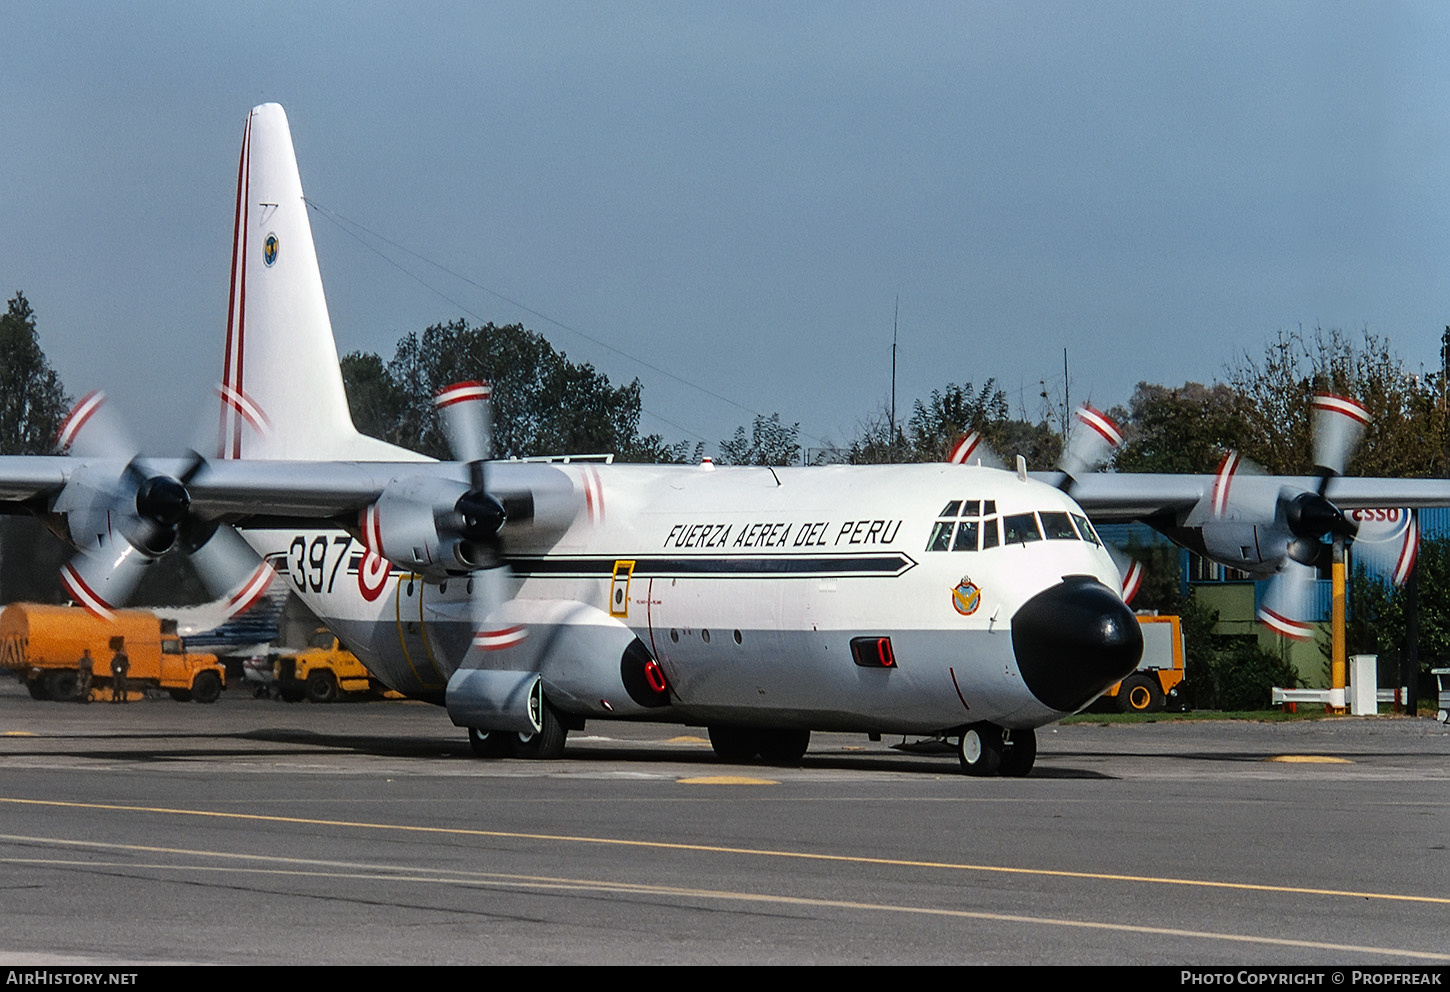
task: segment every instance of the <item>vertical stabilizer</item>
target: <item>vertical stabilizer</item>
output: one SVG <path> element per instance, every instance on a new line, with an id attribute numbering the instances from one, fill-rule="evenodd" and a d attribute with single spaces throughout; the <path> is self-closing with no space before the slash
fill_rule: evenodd
<path id="1" fill-rule="evenodd" d="M 217 454 L 219 458 L 381 460 L 419 459 L 418 455 L 357 433 L 351 421 L 287 117 L 280 104 L 263 104 L 252 109 L 247 119 L 239 165 L 231 276 Z"/>

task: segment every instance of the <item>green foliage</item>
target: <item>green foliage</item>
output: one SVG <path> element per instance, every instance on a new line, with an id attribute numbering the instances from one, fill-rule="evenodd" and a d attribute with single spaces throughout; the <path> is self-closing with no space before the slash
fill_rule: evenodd
<path id="1" fill-rule="evenodd" d="M 1201 671 L 1195 671 L 1193 684 L 1198 706 L 1226 710 L 1268 709 L 1271 704 L 1271 691 L 1274 686 L 1293 687 L 1299 684 L 1298 674 L 1292 664 L 1276 655 L 1262 649 L 1255 640 L 1239 638 L 1212 651 Z"/>
<path id="2" fill-rule="evenodd" d="M 1010 464 L 1018 453 L 1026 457 L 1030 468 L 1045 469 L 1057 463 L 1063 441 L 1050 424 L 1010 419 L 1006 395 L 991 378 L 979 390 L 971 383 L 947 385 L 943 390 L 934 390 L 926 403 L 916 400 L 907 423 L 892 429 L 889 416 L 882 410 L 866 422 L 850 447 L 849 462 L 856 464 L 944 461 L 957 441 L 972 429 L 980 433 L 989 448 Z"/>
<path id="3" fill-rule="evenodd" d="M 368 353 L 350 353 L 341 363 L 354 422 L 363 432 L 434 457 L 448 458 L 448 448 L 431 399 L 440 388 L 465 380 L 485 380 L 493 383 L 494 455 L 501 458 L 556 454 L 609 453 L 624 461 L 682 461 L 691 453 L 688 444 L 667 445 L 660 436 L 639 434 L 642 388 L 638 380 L 617 388 L 591 365 L 572 363 L 539 335 L 518 325 L 470 327 L 464 319 L 429 327 L 420 335 L 410 332 L 398 342 L 393 359 L 385 365 L 379 356 Z"/>
<path id="4" fill-rule="evenodd" d="M 8 302 L 6 313 L 0 317 L 0 454 L 39 454 L 51 452 L 60 426 L 71 404 L 56 373 L 51 367 L 39 345 L 34 312 L 22 292 L 18 292 Z"/>
<path id="5" fill-rule="evenodd" d="M 720 442 L 720 463 L 724 465 L 762 465 L 781 466 L 798 464 L 800 460 L 800 446 L 798 442 L 799 424 L 783 425 L 778 412 L 768 417 L 756 415 L 749 438 L 743 426 L 737 427 L 734 438 Z"/>
<path id="6" fill-rule="evenodd" d="M 1395 657 L 1406 645 L 1406 589 L 1398 589 L 1357 567 L 1349 581 L 1350 614 L 1347 623 L 1347 654 L 1376 654 L 1383 658 Z M 1443 665 L 1450 656 L 1450 602 L 1443 593 L 1450 588 L 1450 537 L 1422 538 L 1417 560 L 1419 648 L 1422 670 Z"/>
<path id="7" fill-rule="evenodd" d="M 1126 411 L 1114 410 L 1115 418 L 1125 430 L 1125 440 L 1113 460 L 1117 470 L 1128 472 L 1186 473 L 1213 473 L 1224 451 L 1239 447 L 1250 432 L 1247 402 L 1241 394 L 1222 384 L 1207 386 L 1191 382 L 1175 389 L 1139 382 Z"/>

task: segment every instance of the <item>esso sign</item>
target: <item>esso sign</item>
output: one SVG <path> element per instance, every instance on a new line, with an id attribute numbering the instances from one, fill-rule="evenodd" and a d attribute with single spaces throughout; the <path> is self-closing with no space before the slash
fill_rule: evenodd
<path id="1" fill-rule="evenodd" d="M 1357 508 L 1350 511 L 1349 517 L 1357 523 L 1378 522 L 1394 524 L 1398 523 L 1408 515 L 1409 510 L 1404 508 Z"/>

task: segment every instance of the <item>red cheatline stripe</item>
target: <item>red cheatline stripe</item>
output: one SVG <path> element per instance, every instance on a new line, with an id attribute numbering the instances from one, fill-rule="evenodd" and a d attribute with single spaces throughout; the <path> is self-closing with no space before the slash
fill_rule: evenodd
<path id="1" fill-rule="evenodd" d="M 1077 410 L 1075 414 L 1078 420 L 1090 427 L 1102 436 L 1110 445 L 1115 447 L 1121 443 L 1123 439 L 1121 432 L 1110 418 L 1101 412 L 1089 406 L 1084 405 Z"/>
<path id="2" fill-rule="evenodd" d="M 473 381 L 468 381 L 446 387 L 438 392 L 435 396 L 435 406 L 440 409 L 461 402 L 487 400 L 491 398 L 491 384 Z"/>
<path id="3" fill-rule="evenodd" d="M 1130 604 L 1141 586 L 1143 574 L 1143 566 L 1135 560 L 1130 562 L 1127 572 L 1123 578 L 1122 598 L 1125 604 Z"/>
<path id="4" fill-rule="evenodd" d="M 1214 515 L 1220 517 L 1224 515 L 1227 509 L 1230 486 L 1240 462 L 1238 452 L 1229 452 L 1223 458 L 1217 471 L 1214 484 L 1212 504 Z"/>
<path id="5" fill-rule="evenodd" d="M 246 612 L 257 602 L 270 586 L 275 574 L 270 566 L 262 564 L 254 571 L 241 589 L 233 595 L 228 605 L 228 616 L 238 615 Z"/>
<path id="6" fill-rule="evenodd" d="M 61 568 L 61 582 L 72 598 L 93 615 L 108 622 L 113 619 L 112 607 L 86 584 L 72 564 L 68 563 Z"/>
<path id="7" fill-rule="evenodd" d="M 58 433 L 56 446 L 59 451 L 64 452 L 68 450 L 82 428 L 106 401 L 106 394 L 100 390 L 94 390 L 83 397 L 72 409 L 65 419 Z"/>
<path id="8" fill-rule="evenodd" d="M 258 405 L 246 394 L 223 383 L 218 385 L 217 390 L 225 405 L 231 407 L 259 432 L 267 432 L 270 428 L 270 421 Z"/>
<path id="9" fill-rule="evenodd" d="M 1312 633 L 1312 625 L 1292 620 L 1266 607 L 1261 607 L 1259 611 L 1259 619 L 1272 629 L 1292 639 L 1299 640 L 1309 640 Z"/>
<path id="10" fill-rule="evenodd" d="M 1347 416 L 1366 426 L 1370 420 L 1367 408 L 1360 402 L 1351 398 L 1328 394 L 1316 394 L 1313 399 L 1313 408 Z"/>
<path id="11" fill-rule="evenodd" d="M 234 375 L 233 361 L 234 355 L 234 325 L 238 287 L 238 261 L 242 231 L 243 186 L 250 134 L 251 116 L 249 112 L 244 132 L 244 140 L 239 159 L 237 189 L 234 223 L 234 235 L 231 271 L 223 378 L 224 383 L 230 386 Z M 222 406 L 217 455 L 223 458 L 227 456 L 226 441 L 229 423 L 226 407 Z"/>
<path id="12" fill-rule="evenodd" d="M 512 626 L 506 628 L 484 631 L 478 631 L 473 638 L 474 646 L 484 650 L 500 650 L 516 645 L 527 638 L 527 630 L 521 626 Z"/>
<path id="13" fill-rule="evenodd" d="M 961 464 L 966 464 L 981 443 L 981 437 L 978 432 L 972 431 L 960 439 L 950 452 L 948 459 L 948 463 Z"/>

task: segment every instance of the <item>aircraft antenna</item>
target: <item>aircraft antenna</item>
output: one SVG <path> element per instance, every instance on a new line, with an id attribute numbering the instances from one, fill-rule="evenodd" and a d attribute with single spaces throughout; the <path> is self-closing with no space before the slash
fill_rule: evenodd
<path id="1" fill-rule="evenodd" d="M 899 293 L 895 298 L 893 322 L 892 367 L 891 390 L 890 428 L 889 441 L 890 460 L 895 462 L 896 420 L 896 375 L 897 353 L 897 337 L 899 314 Z"/>

